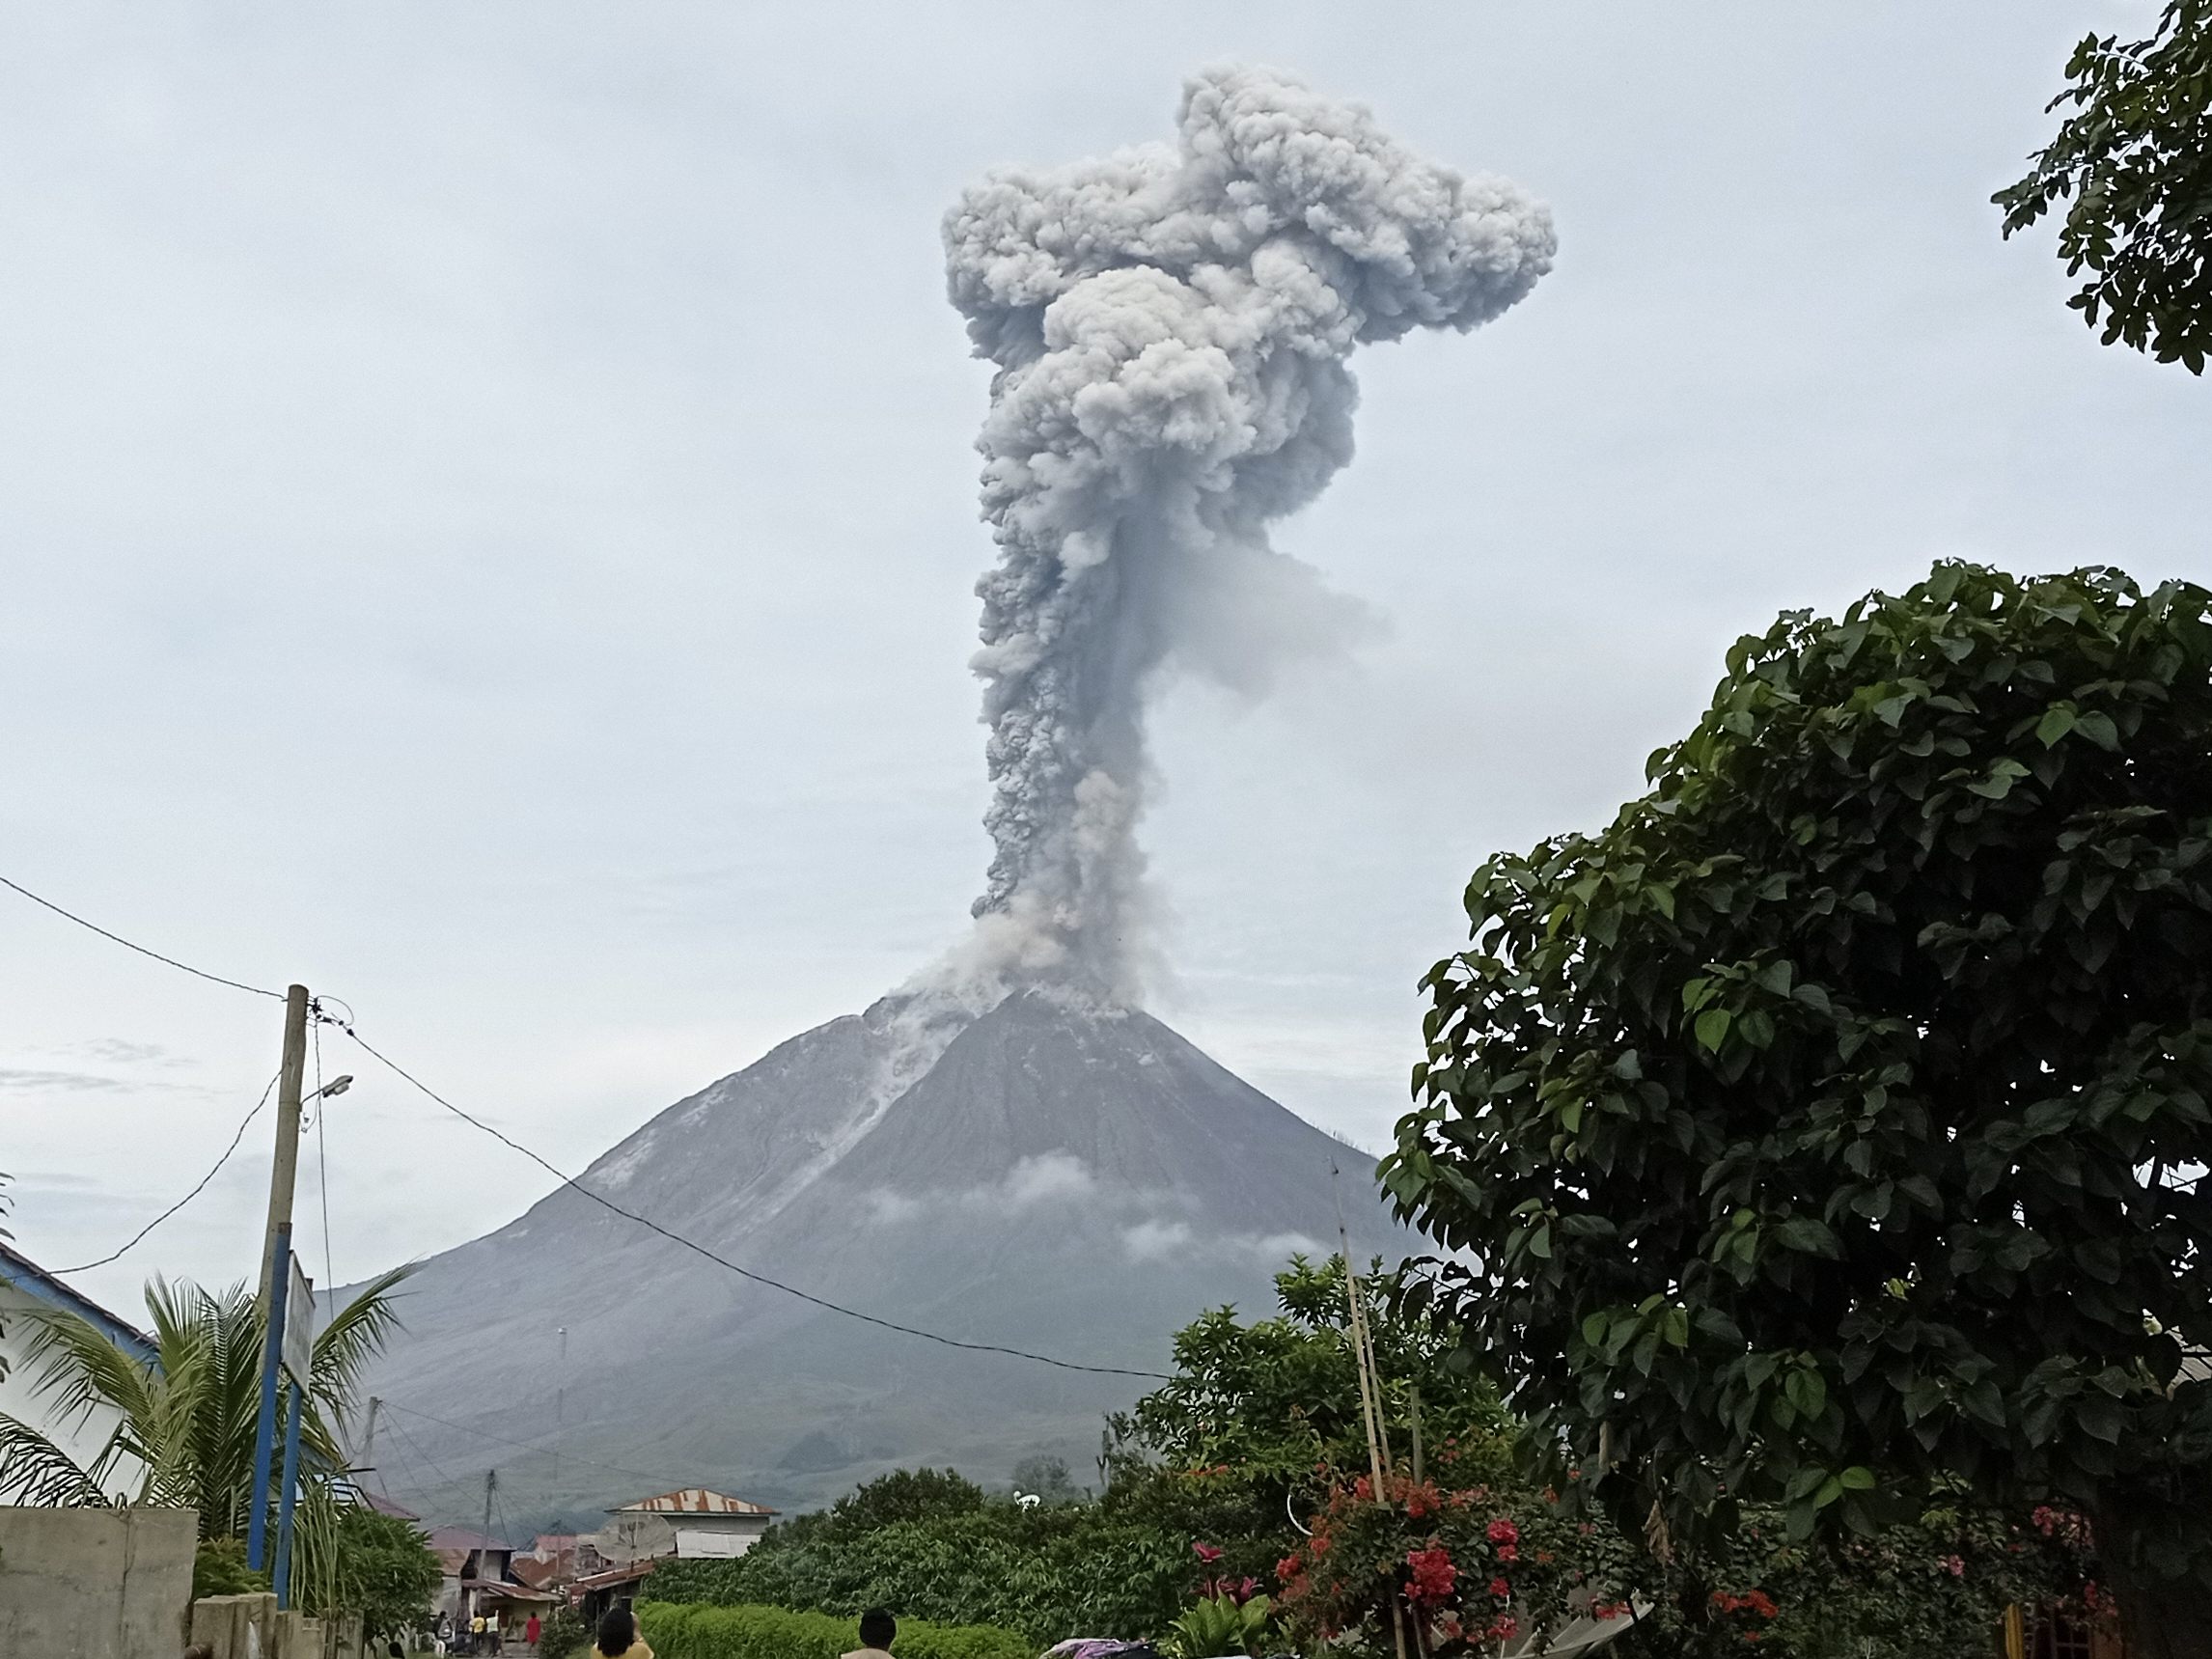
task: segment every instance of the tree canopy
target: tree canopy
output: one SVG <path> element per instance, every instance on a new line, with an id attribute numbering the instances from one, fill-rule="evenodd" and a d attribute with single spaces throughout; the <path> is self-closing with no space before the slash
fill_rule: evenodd
<path id="1" fill-rule="evenodd" d="M 2065 71 L 2070 84 L 2048 107 L 2073 110 L 2025 178 L 1997 194 L 2006 237 L 2032 225 L 2070 197 L 2060 225 L 2059 250 L 2071 276 L 2089 275 L 2069 302 L 2092 328 L 2102 319 L 2104 344 L 2118 341 L 2200 374 L 2212 346 L 2212 0 L 2170 0 L 2153 38 L 2122 44 L 2115 36 L 2088 36 L 2078 44 Z"/>
<path id="2" fill-rule="evenodd" d="M 1992 1505 L 2071 1504 L 2093 1517 L 2106 1568 L 2134 1609 L 2212 1580 L 2212 1387 L 2182 1372 L 2185 1342 L 2212 1332 L 2205 1266 L 2212 1204 L 2195 1186 L 2212 1153 L 2212 594 L 2175 582 L 2149 594 L 2106 568 L 2028 581 L 1951 563 L 1902 595 L 1869 594 L 1835 622 L 1794 612 L 1729 650 L 1727 675 L 1693 733 L 1651 758 L 1649 789 L 1608 827 L 1485 862 L 1465 892 L 1473 943 L 1428 975 L 1427 1055 L 1383 1178 L 1402 1211 L 1452 1252 L 1417 1292 L 1506 1383 L 1538 1455 L 1574 1462 L 1622 1523 L 1711 1539 L 1754 1503 L 1784 1504 L 1794 1536 L 1837 1523 L 1866 1535 L 1926 1504 L 1953 1478 Z"/>

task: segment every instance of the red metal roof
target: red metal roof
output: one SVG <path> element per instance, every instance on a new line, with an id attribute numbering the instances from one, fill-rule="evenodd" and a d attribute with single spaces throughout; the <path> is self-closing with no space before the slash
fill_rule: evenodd
<path id="1" fill-rule="evenodd" d="M 613 1513 L 648 1512 L 652 1513 L 710 1513 L 771 1516 L 778 1512 L 774 1509 L 701 1487 L 689 1487 L 637 1501 L 608 1512 Z"/>

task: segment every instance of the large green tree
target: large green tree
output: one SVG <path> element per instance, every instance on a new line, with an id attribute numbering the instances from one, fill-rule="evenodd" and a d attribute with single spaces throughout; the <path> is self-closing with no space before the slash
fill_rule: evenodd
<path id="1" fill-rule="evenodd" d="M 2186 1344 L 2212 1335 L 2212 1202 L 2196 1187 L 2212 1154 L 2212 594 L 2181 583 L 2146 594 L 2110 569 L 2029 581 L 1952 564 L 1900 596 L 1870 595 L 1834 622 L 1796 612 L 1730 650 L 1727 674 L 1694 733 L 1651 759 L 1651 788 L 1605 829 L 1486 862 L 1466 890 L 1474 943 L 1431 971 L 1427 1058 L 1384 1176 L 1401 1210 L 1455 1254 L 1438 1264 L 1431 1301 L 1506 1377 L 1536 1449 L 1578 1460 L 1620 1521 L 1696 1542 L 1725 1533 L 1751 1502 L 1784 1504 L 1795 1535 L 1839 1525 L 1868 1534 L 1930 1502 L 1947 1479 L 2014 1512 L 2044 1502 L 2087 1511 L 2141 1659 L 2212 1652 L 2201 1598 L 2212 1586 L 2212 1387 L 2182 1368 Z"/>
<path id="2" fill-rule="evenodd" d="M 2025 178 L 1996 195 L 2007 237 L 2067 203 L 2060 218 L 2059 250 L 2071 276 L 2088 274 L 2069 303 L 2091 327 L 2102 321 L 2104 343 L 2118 341 L 2200 373 L 2212 346 L 2212 0 L 2170 0 L 2153 38 L 2122 43 L 2116 36 L 2088 36 L 2079 43 L 2066 69 L 2069 85 L 2049 106 L 2071 111 Z"/>

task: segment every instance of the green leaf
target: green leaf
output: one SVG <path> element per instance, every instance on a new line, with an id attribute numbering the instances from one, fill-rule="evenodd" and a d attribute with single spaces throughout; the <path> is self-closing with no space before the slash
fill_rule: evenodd
<path id="1" fill-rule="evenodd" d="M 2076 711 L 2070 704 L 2061 703 L 2053 705 L 2044 714 L 2035 728 L 2035 735 L 2047 747 L 2053 746 L 2076 726 Z"/>
<path id="2" fill-rule="evenodd" d="M 2111 716 L 2100 712 L 2092 711 L 2080 715 L 2075 727 L 2082 734 L 2099 747 L 2108 751 L 2116 751 L 2119 746 L 2118 733 Z"/>
<path id="3" fill-rule="evenodd" d="M 1714 1008 L 1699 1015 L 1694 1026 L 1695 1037 L 1699 1043 L 1709 1052 L 1717 1052 L 1727 1037 L 1733 1016 L 1727 1009 Z"/>
<path id="4" fill-rule="evenodd" d="M 1773 1230 L 1778 1240 L 1787 1248 L 1806 1254 L 1816 1255 L 1831 1258 L 1841 1258 L 1842 1252 L 1837 1236 L 1829 1227 L 1814 1218 L 1803 1216 L 1794 1216 L 1782 1220 Z"/>

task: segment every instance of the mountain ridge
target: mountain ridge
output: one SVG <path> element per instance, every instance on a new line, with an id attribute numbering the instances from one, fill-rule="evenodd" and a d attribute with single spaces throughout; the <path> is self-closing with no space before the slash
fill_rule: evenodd
<path id="1" fill-rule="evenodd" d="M 747 1268 L 860 1312 L 962 1341 L 1024 1348 L 1079 1366 L 1166 1371 L 1175 1330 L 1225 1301 L 1261 1312 L 1288 1256 L 1334 1251 L 1340 1201 L 1357 1252 L 1395 1256 L 1411 1242 L 1385 1215 L 1360 1159 L 1141 1010 L 1088 1009 L 1058 996 L 1023 992 L 976 1016 L 948 1020 L 899 997 L 815 1027 L 659 1112 L 587 1168 L 582 1184 Z M 507 1226 L 424 1261 L 403 1294 L 405 1333 L 372 1369 L 368 1387 L 399 1415 L 393 1495 L 425 1512 L 482 1513 L 481 1469 L 495 1465 L 514 1506 L 541 1514 L 635 1499 L 638 1479 L 714 1485 L 785 1507 L 812 1505 L 893 1464 L 949 1463 L 988 1481 L 1035 1452 L 1063 1455 L 1083 1478 L 1105 1412 L 1130 1403 L 1146 1379 L 1060 1369 L 882 1331 L 743 1279 L 563 1187 Z"/>

